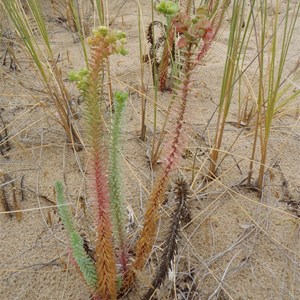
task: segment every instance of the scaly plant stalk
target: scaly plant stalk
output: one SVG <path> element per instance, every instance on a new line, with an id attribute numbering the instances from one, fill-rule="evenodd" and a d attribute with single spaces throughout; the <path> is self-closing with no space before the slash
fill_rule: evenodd
<path id="1" fill-rule="evenodd" d="M 152 249 L 157 229 L 158 211 L 163 201 L 165 192 L 169 181 L 169 176 L 176 164 L 176 159 L 180 153 L 180 142 L 183 126 L 183 122 L 186 109 L 188 90 L 188 85 L 190 82 L 190 69 L 192 65 L 191 58 L 192 54 L 190 46 L 186 53 L 186 64 L 183 73 L 185 77 L 183 84 L 181 99 L 180 110 L 175 127 L 175 133 L 171 144 L 170 151 L 167 157 L 167 161 L 162 172 L 153 188 L 149 198 L 147 208 L 144 217 L 144 225 L 139 239 L 136 245 L 136 258 L 130 270 L 125 275 L 123 285 L 123 289 L 125 291 L 131 287 L 135 279 L 136 271 L 140 271 L 144 266 Z"/>
<path id="2" fill-rule="evenodd" d="M 56 61 L 50 44 L 46 27 L 39 3 L 33 0 L 27 0 L 27 3 L 30 9 L 42 39 L 46 48 L 46 52 L 41 50 L 36 36 L 32 31 L 32 26 L 28 19 L 26 14 L 24 11 L 20 0 L 3 0 L 1 4 L 12 21 L 21 40 L 24 45 L 27 52 L 33 61 L 41 77 L 41 81 L 54 104 L 56 108 L 59 118 L 52 114 L 53 118 L 64 128 L 70 142 L 72 142 L 76 150 L 80 149 L 81 140 L 78 132 L 73 124 L 71 109 L 69 103 L 69 96 L 62 79 L 61 72 L 55 62 Z"/>
<path id="3" fill-rule="evenodd" d="M 124 229 L 122 229 L 124 217 L 120 175 L 118 163 L 119 159 L 119 147 L 120 123 L 125 100 L 128 95 L 117 92 L 116 96 L 118 105 L 116 113 L 114 117 L 114 125 L 112 130 L 111 151 L 109 163 L 110 175 L 108 181 L 107 174 L 107 166 L 108 158 L 106 150 L 109 148 L 106 142 L 106 133 L 104 121 L 105 102 L 101 94 L 103 82 L 103 67 L 108 57 L 113 54 L 120 54 L 124 55 L 128 52 L 123 48 L 126 42 L 125 33 L 118 31 L 110 31 L 107 27 L 101 26 L 97 30 L 93 30 L 93 34 L 88 40 L 91 50 L 91 57 L 88 69 L 83 69 L 78 72 L 74 72 L 70 74 L 70 79 L 77 82 L 77 85 L 85 100 L 85 113 L 90 159 L 91 191 L 96 200 L 97 224 L 97 234 L 95 260 L 96 269 L 98 278 L 97 291 L 97 295 L 102 299 L 116 299 L 117 295 L 117 276 L 116 263 L 113 244 L 113 238 L 111 220 L 111 214 L 113 218 L 116 237 L 119 244 L 121 255 L 121 261 L 123 269 L 126 269 L 127 254 L 126 250 Z"/>
<path id="4" fill-rule="evenodd" d="M 125 224 L 124 196 L 124 192 L 122 186 L 121 180 L 120 155 L 120 141 L 121 125 L 122 117 L 126 101 L 128 97 L 128 93 L 115 92 L 115 111 L 113 117 L 113 122 L 111 134 L 111 140 L 109 160 L 109 177 L 110 199 L 114 229 L 115 236 L 117 241 L 119 253 L 119 260 L 124 274 L 127 270 L 128 251 L 127 247 L 126 236 L 124 224 Z"/>
<path id="5" fill-rule="evenodd" d="M 72 214 L 64 198 L 63 187 L 62 183 L 59 181 L 55 181 L 55 187 L 57 199 L 58 211 L 61 219 L 63 223 L 65 229 L 68 235 L 69 241 L 74 259 L 81 272 L 86 284 L 89 286 L 93 293 L 95 293 L 97 288 L 97 275 L 95 267 L 93 260 L 89 257 L 85 251 L 84 246 L 84 242 L 80 234 L 76 231 L 75 226 L 73 220 Z"/>
<path id="6" fill-rule="evenodd" d="M 115 230 L 118 241 L 120 244 L 121 257 L 123 264 L 123 268 L 126 268 L 124 231 L 121 227 L 123 217 L 122 200 L 118 166 L 118 146 L 120 125 L 124 96 L 123 94 L 118 94 L 120 105 L 115 117 L 111 146 L 110 166 L 111 172 L 118 173 L 110 175 L 110 180 L 111 196 L 109 192 L 109 185 L 106 166 L 108 159 L 106 152 L 108 146 L 105 142 L 105 126 L 103 118 L 103 113 L 105 110 L 105 102 L 101 95 L 103 82 L 103 67 L 107 58 L 111 55 L 117 53 L 125 55 L 128 52 L 123 48 L 126 42 L 125 33 L 118 31 L 111 31 L 106 27 L 100 25 L 99 29 L 93 31 L 93 35 L 88 40 L 91 50 L 91 58 L 88 70 L 84 69 L 78 72 L 70 74 L 70 79 L 76 81 L 79 89 L 84 96 L 86 108 L 85 111 L 87 131 L 89 139 L 89 152 L 91 159 L 90 171 L 91 175 L 91 189 L 96 199 L 97 223 L 96 260 L 96 268 L 98 279 L 97 293 L 101 299 L 116 299 L 117 295 L 117 274 L 115 258 L 113 247 L 113 239 L 111 221 L 111 213 L 115 222 Z"/>
<path id="7" fill-rule="evenodd" d="M 186 18 L 184 13 L 177 16 L 177 28 L 182 34 L 181 40 L 177 44 L 182 49 L 183 57 L 183 67 L 182 72 L 181 85 L 175 97 L 178 102 L 178 112 L 175 120 L 173 132 L 169 148 L 168 148 L 163 169 L 155 183 L 149 198 L 145 215 L 144 216 L 144 225 L 136 245 L 136 255 L 135 260 L 131 267 L 124 277 L 122 292 L 125 292 L 130 289 L 135 279 L 136 272 L 142 270 L 151 252 L 157 230 L 157 222 L 159 209 L 164 199 L 164 195 L 169 181 L 170 175 L 176 166 L 182 150 L 182 136 L 184 121 L 189 94 L 191 86 L 191 73 L 195 65 L 193 58 L 195 49 L 197 49 L 201 39 L 210 27 L 210 23 L 206 20 L 204 15 L 198 15 L 193 18 Z"/>
<path id="8" fill-rule="evenodd" d="M 169 90 L 170 88 L 171 87 L 167 87 L 168 71 L 169 66 L 174 46 L 175 36 L 175 29 L 172 23 L 173 22 L 167 22 L 171 24 L 169 24 L 166 35 L 166 39 L 163 51 L 161 60 L 158 71 L 159 83 L 159 90 L 162 91 Z"/>
<path id="9" fill-rule="evenodd" d="M 187 205 L 187 201 L 189 192 L 188 186 L 186 181 L 181 178 L 174 182 L 176 183 L 172 190 L 172 195 L 174 195 L 176 206 L 174 211 L 171 216 L 171 223 L 167 234 L 162 252 L 161 262 L 149 289 L 145 295 L 143 296 L 143 300 L 147 300 L 151 298 L 155 290 L 160 287 L 164 280 L 170 268 L 177 251 L 177 245 L 180 235 L 180 228 L 182 222 L 187 223 L 190 219 L 190 215 L 189 210 Z"/>
<path id="10" fill-rule="evenodd" d="M 96 51 L 93 63 L 92 61 L 91 72 L 88 81 L 86 100 L 87 129 L 89 135 L 90 153 L 92 165 L 91 166 L 91 176 L 93 181 L 91 190 L 93 190 L 95 195 L 97 208 L 97 232 L 98 234 L 96 244 L 96 268 L 98 276 L 98 294 L 105 299 L 116 299 L 116 271 L 115 258 L 113 253 L 112 234 L 112 230 L 110 218 L 110 210 L 108 184 L 106 175 L 105 162 L 108 159 L 104 156 L 103 145 L 103 134 L 104 126 L 98 97 L 99 83 L 99 76 L 101 73 L 102 61 L 102 57 L 98 56 Z"/>
<path id="11" fill-rule="evenodd" d="M 94 191 L 97 205 L 97 224 L 96 259 L 96 267 L 98 278 L 98 293 L 101 298 L 106 299 L 116 299 L 116 266 L 113 248 L 112 234 L 112 230 L 110 218 L 110 201 L 108 187 L 107 173 L 105 163 L 107 160 L 105 153 L 104 137 L 103 110 L 102 106 L 104 105 L 103 101 L 99 101 L 98 92 L 102 90 L 102 71 L 103 65 L 108 56 L 115 53 L 125 54 L 126 52 L 123 46 L 126 41 L 124 33 L 110 31 L 105 27 L 101 27 L 97 30 L 93 31 L 93 36 L 88 39 L 91 49 L 91 59 L 88 72 L 84 94 L 86 103 L 86 115 L 87 129 L 89 137 L 90 153 L 92 165 L 91 166 L 91 174 L 93 182 L 92 189 Z"/>
<path id="12" fill-rule="evenodd" d="M 168 69 L 170 62 L 172 54 L 174 51 L 175 32 L 175 28 L 173 22 L 174 18 L 177 14 L 179 10 L 179 5 L 172 1 L 163 1 L 156 5 L 156 10 L 161 13 L 165 15 L 167 22 L 167 27 L 164 46 L 162 55 L 161 60 L 158 71 L 159 85 L 158 87 L 161 92 L 168 89 L 167 85 L 166 85 L 168 77 Z"/>
<path id="13" fill-rule="evenodd" d="M 180 107 L 180 111 L 176 122 L 174 136 L 171 144 L 170 151 L 167 157 L 167 161 L 163 171 L 156 183 L 150 196 L 147 210 L 145 216 L 144 226 L 138 245 L 137 243 L 136 260 L 134 266 L 135 270 L 141 270 L 145 263 L 152 248 L 156 232 L 156 227 L 159 207 L 163 201 L 164 193 L 168 184 L 170 172 L 175 168 L 177 158 L 180 154 L 181 149 L 180 140 L 183 127 L 183 123 L 188 96 L 188 84 L 190 83 L 192 50 L 189 46 L 185 55 L 186 64 L 184 68 L 183 73 L 185 76 L 183 83 Z"/>
<path id="14" fill-rule="evenodd" d="M 176 52 L 176 48 L 174 44 L 175 36 L 175 28 L 178 21 L 173 14 L 177 11 L 178 12 L 179 7 L 174 5 L 174 3 L 168 7 L 169 0 L 161 7 L 157 5 L 157 10 L 162 13 L 167 17 L 167 24 L 168 22 L 166 38 L 161 61 L 159 67 L 158 84 L 160 91 L 166 89 L 166 83 L 168 75 L 167 71 L 168 71 L 169 62 L 171 61 L 173 79 L 176 81 L 180 67 L 180 63 L 175 61 L 174 53 Z M 212 21 L 211 26 L 203 37 L 203 43 L 195 61 L 196 66 L 208 52 L 211 47 L 212 43 L 216 36 L 223 20 L 224 14 L 229 4 L 229 0 L 224 0 L 221 4 L 219 1 L 214 6 L 213 14 Z M 170 101 L 160 135 L 157 141 L 155 135 L 153 139 L 151 157 L 151 165 L 154 167 L 161 152 L 161 145 L 165 136 L 164 130 L 169 117 L 169 113 L 173 105 L 173 101 Z M 192 1 L 187 1 L 182 4 L 183 8 L 183 13 L 186 19 L 188 19 L 192 9 Z M 208 13 L 203 7 L 199 7 L 196 12 L 199 16 Z"/>
<path id="15" fill-rule="evenodd" d="M 185 0 L 183 4 L 182 4 L 184 7 L 184 11 L 187 15 L 191 15 L 193 7 L 193 5 L 194 1 L 190 0 Z"/>

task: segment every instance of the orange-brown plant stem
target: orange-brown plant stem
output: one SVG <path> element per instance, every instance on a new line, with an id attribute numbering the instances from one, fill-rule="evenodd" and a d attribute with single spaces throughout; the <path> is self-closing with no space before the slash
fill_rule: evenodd
<path id="1" fill-rule="evenodd" d="M 109 213 L 108 199 L 109 195 L 107 187 L 107 179 L 101 170 L 101 163 L 98 155 L 95 154 L 94 158 L 95 178 L 95 183 L 96 187 L 95 190 L 97 199 L 98 213 L 97 235 L 96 250 L 96 269 L 98 277 L 98 293 L 102 299 L 116 299 L 116 267 L 112 241 L 112 232 L 109 217 Z"/>
<path id="2" fill-rule="evenodd" d="M 163 253 L 161 258 L 159 267 L 153 280 L 152 281 L 151 286 L 141 300 L 147 300 L 151 299 L 156 289 L 160 287 L 168 273 L 168 271 L 171 267 L 172 262 L 177 251 L 177 243 L 180 237 L 180 230 L 182 221 L 186 223 L 190 220 L 190 214 L 187 205 L 188 191 L 189 191 L 187 183 L 181 178 L 175 182 L 175 186 L 172 193 L 175 198 L 176 207 L 171 217 L 171 223 L 165 241 L 163 248 Z"/>
<path id="3" fill-rule="evenodd" d="M 145 215 L 144 225 L 139 239 L 136 245 L 136 259 L 131 267 L 124 277 L 122 292 L 126 292 L 131 288 L 136 276 L 136 271 L 142 270 L 151 252 L 157 231 L 158 211 L 164 199 L 164 194 L 168 185 L 170 172 L 173 170 L 176 165 L 176 159 L 182 150 L 182 146 L 180 145 L 183 126 L 183 122 L 186 109 L 187 100 L 188 96 L 191 71 L 193 65 L 191 61 L 192 53 L 190 44 L 187 48 L 185 55 L 185 65 L 183 70 L 184 78 L 181 89 L 179 114 L 176 122 L 175 129 L 169 153 L 167 156 L 166 163 L 162 172 L 155 185 L 149 198 L 148 205 Z"/>
<path id="4" fill-rule="evenodd" d="M 166 85 L 168 77 L 168 70 L 170 58 L 172 56 L 173 46 L 174 48 L 175 29 L 173 25 L 173 22 L 171 22 L 167 32 L 166 35 L 166 39 L 159 68 L 159 90 L 162 91 L 168 89 Z"/>
<path id="5" fill-rule="evenodd" d="M 105 148 L 103 144 L 104 126 L 102 118 L 102 114 L 100 106 L 102 104 L 99 100 L 98 91 L 101 90 L 101 81 L 100 77 L 104 60 L 107 55 L 105 47 L 95 39 L 91 39 L 91 54 L 92 58 L 90 64 L 90 69 L 88 77 L 88 85 L 85 96 L 86 102 L 86 109 L 87 127 L 89 138 L 91 160 L 91 164 L 90 168 L 92 177 L 92 191 L 94 191 L 97 211 L 97 231 L 96 252 L 95 256 L 96 260 L 95 264 L 98 278 L 97 294 L 102 300 L 116 299 L 116 279 L 117 275 L 115 257 L 113 247 L 112 228 L 110 220 L 110 205 L 108 185 L 108 180 L 106 174 L 105 162 L 107 158 L 104 150 Z"/>

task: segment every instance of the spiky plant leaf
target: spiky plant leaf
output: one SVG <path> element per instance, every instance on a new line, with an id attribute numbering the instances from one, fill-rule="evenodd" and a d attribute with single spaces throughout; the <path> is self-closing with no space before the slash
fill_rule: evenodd
<path id="1" fill-rule="evenodd" d="M 121 121 L 125 105 L 125 102 L 128 97 L 128 93 L 116 92 L 115 95 L 115 110 L 111 134 L 111 142 L 109 162 L 109 176 L 110 198 L 111 207 L 112 213 L 112 217 L 115 237 L 117 241 L 120 254 L 119 258 L 122 266 L 123 272 L 125 272 L 127 268 L 127 254 L 125 238 L 124 222 L 125 218 L 124 203 L 124 192 L 122 188 L 121 172 L 120 163 L 120 146 Z"/>
<path id="2" fill-rule="evenodd" d="M 56 181 L 55 186 L 57 197 L 57 201 L 59 214 L 62 221 L 67 232 L 72 250 L 72 254 L 81 272 L 84 279 L 87 284 L 92 290 L 96 290 L 97 284 L 97 275 L 95 266 L 92 260 L 85 251 L 84 246 L 84 242 L 83 240 L 76 230 L 71 212 L 65 201 L 63 191 L 63 186 L 60 181 Z"/>
<path id="3" fill-rule="evenodd" d="M 64 198 L 63 187 L 62 183 L 60 181 L 56 181 L 55 184 L 56 195 L 57 197 L 58 210 L 60 217 L 69 236 L 71 235 L 69 234 L 75 230 L 73 222 L 72 215 L 66 203 Z"/>
<path id="4" fill-rule="evenodd" d="M 87 284 L 94 289 L 96 289 L 97 283 L 97 275 L 94 263 L 92 259 L 86 254 L 84 247 L 84 243 L 82 238 L 77 232 L 73 231 L 70 235 L 70 239 L 72 251 L 74 258 L 80 269 Z"/>

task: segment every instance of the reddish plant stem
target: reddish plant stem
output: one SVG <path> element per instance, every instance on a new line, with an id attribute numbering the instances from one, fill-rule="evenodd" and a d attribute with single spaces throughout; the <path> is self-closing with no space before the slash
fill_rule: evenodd
<path id="1" fill-rule="evenodd" d="M 174 135 L 172 140 L 170 152 L 167 156 L 166 163 L 164 168 L 154 187 L 149 199 L 148 206 L 145 215 L 144 225 L 139 239 L 136 245 L 136 258 L 132 266 L 124 277 L 122 292 L 125 293 L 131 288 L 136 276 L 136 271 L 142 270 L 151 252 L 157 231 L 158 211 L 164 199 L 164 195 L 169 179 L 169 175 L 176 165 L 176 156 L 179 156 L 182 147 L 180 144 L 183 126 L 183 122 L 186 109 L 189 87 L 191 71 L 194 64 L 191 62 L 192 52 L 192 47 L 190 44 L 187 48 L 185 55 L 185 66 L 183 70 L 184 78 L 182 85 L 180 100 L 180 111 L 176 122 Z"/>
<path id="2" fill-rule="evenodd" d="M 110 205 L 108 184 L 108 180 L 106 175 L 105 162 L 107 160 L 102 141 L 105 126 L 102 120 L 98 92 L 100 85 L 99 77 L 101 73 L 103 62 L 103 57 L 101 49 L 94 47 L 92 50 L 92 60 L 90 64 L 90 75 L 88 91 L 86 95 L 88 133 L 90 137 L 90 146 L 91 163 L 90 168 L 92 176 L 92 184 L 91 188 L 94 194 L 96 202 L 97 220 L 97 235 L 95 259 L 95 263 L 98 280 L 98 284 L 96 293 L 102 300 L 116 299 L 117 295 L 116 277 L 117 277 L 116 265 L 113 246 L 112 229 L 110 218 Z"/>
<path id="3" fill-rule="evenodd" d="M 169 63 L 171 55 L 172 57 L 173 46 L 174 48 L 175 29 L 173 23 L 174 22 L 171 22 L 170 27 L 167 33 L 166 38 L 165 45 L 163 50 L 162 57 L 159 67 L 159 89 L 160 91 L 164 91 L 168 89 L 167 87 L 168 71 Z"/>

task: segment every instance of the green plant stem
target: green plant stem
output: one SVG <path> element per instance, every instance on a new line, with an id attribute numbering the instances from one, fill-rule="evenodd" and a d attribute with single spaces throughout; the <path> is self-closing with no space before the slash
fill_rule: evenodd
<path id="1" fill-rule="evenodd" d="M 99 23 L 102 27 L 104 24 L 104 7 L 103 0 L 95 0 L 97 9 L 98 16 L 99 20 Z"/>
<path id="2" fill-rule="evenodd" d="M 121 122 L 126 100 L 128 95 L 126 94 L 122 94 L 118 92 L 116 96 L 115 107 L 112 130 L 111 135 L 111 142 L 109 164 L 109 176 L 110 198 L 112 214 L 112 218 L 114 227 L 114 232 L 117 240 L 118 248 L 120 253 L 119 258 L 122 268 L 124 274 L 127 270 L 128 250 L 127 248 L 125 228 L 124 192 L 122 187 L 121 178 L 120 153 L 120 142 Z"/>
<path id="3" fill-rule="evenodd" d="M 79 37 L 81 44 L 83 52 L 86 65 L 87 67 L 88 65 L 88 58 L 85 40 L 84 26 L 82 26 L 82 19 L 80 16 L 80 14 L 78 6 L 78 1 L 74 0 L 69 0 L 69 5 L 72 12 L 72 15 L 74 19 L 77 31 L 78 31 Z"/>
<path id="4" fill-rule="evenodd" d="M 63 184 L 59 181 L 55 181 L 55 188 L 57 196 L 57 201 L 59 214 L 65 228 L 67 232 L 72 251 L 73 256 L 79 268 L 84 279 L 86 284 L 91 288 L 93 293 L 95 293 L 97 286 L 97 275 L 95 267 L 91 257 L 89 257 L 85 251 L 84 247 L 84 243 L 82 238 L 76 230 L 71 212 L 65 201 L 63 193 Z"/>
<path id="5" fill-rule="evenodd" d="M 140 1 L 137 1 L 138 7 L 138 24 L 139 44 L 140 65 L 140 77 L 141 93 L 140 98 L 141 96 L 141 132 L 140 139 L 144 142 L 146 139 L 146 123 L 145 125 L 146 117 L 146 110 L 147 100 L 145 96 L 146 91 L 144 81 L 144 65 L 143 58 L 142 39 L 141 18 L 142 13 L 141 8 Z"/>

